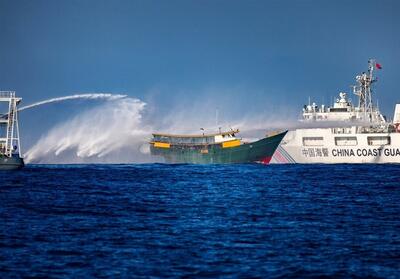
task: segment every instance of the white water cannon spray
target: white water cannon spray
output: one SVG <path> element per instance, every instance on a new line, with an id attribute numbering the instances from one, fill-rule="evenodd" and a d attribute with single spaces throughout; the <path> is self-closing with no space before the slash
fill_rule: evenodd
<path id="1" fill-rule="evenodd" d="M 68 100 L 81 99 L 95 99 L 116 100 L 128 97 L 126 95 L 107 93 L 86 93 L 84 94 L 77 94 L 73 95 L 54 98 L 42 101 L 25 106 L 19 108 L 18 111 L 21 111 L 39 106 L 51 103 L 54 103 Z"/>

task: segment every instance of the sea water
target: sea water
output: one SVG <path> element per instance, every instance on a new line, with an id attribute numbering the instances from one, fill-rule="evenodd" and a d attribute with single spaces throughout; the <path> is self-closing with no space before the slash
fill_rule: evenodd
<path id="1" fill-rule="evenodd" d="M 370 277 L 400 278 L 400 165 L 262 165 L 258 164 L 238 165 L 179 165 L 147 164 L 143 165 L 29 165 L 21 171 L 0 172 L 0 277 L 30 277 L 74 278 L 97 277 L 167 278 L 180 277 L 212 278 L 219 277 L 301 278 L 327 276 L 336 277 Z"/>

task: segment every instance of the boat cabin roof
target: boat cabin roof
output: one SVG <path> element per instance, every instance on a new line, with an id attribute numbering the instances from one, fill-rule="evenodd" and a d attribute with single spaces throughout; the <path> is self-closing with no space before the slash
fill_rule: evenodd
<path id="1" fill-rule="evenodd" d="M 199 138 L 208 137 L 212 137 L 220 135 L 222 136 L 226 135 L 230 135 L 234 134 L 239 133 L 239 129 L 237 129 L 233 130 L 224 132 L 209 134 L 204 134 L 186 135 L 169 134 L 157 133 L 153 133 L 153 136 L 156 137 L 163 137 L 180 138 Z"/>

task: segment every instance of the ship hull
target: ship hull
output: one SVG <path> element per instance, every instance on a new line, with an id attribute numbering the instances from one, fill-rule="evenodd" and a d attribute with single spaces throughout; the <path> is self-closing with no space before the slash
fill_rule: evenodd
<path id="1" fill-rule="evenodd" d="M 169 148 L 158 148 L 153 145 L 150 146 L 151 154 L 156 156 L 160 156 L 164 158 L 165 162 L 170 163 L 208 164 L 221 164 L 244 163 L 258 162 L 269 163 L 276 149 L 286 133 L 286 132 L 269 137 L 253 142 L 242 144 L 238 146 L 223 149 L 221 145 L 216 144 L 205 146 L 188 147 L 176 146 L 172 146 Z"/>
<path id="2" fill-rule="evenodd" d="M 392 133 L 356 133 L 353 128 L 340 128 L 345 133 L 334 133 L 332 128 L 320 128 L 318 129 L 298 129 L 293 131 L 289 131 L 274 154 L 273 158 L 271 162 L 276 163 L 316 163 L 329 164 L 352 163 L 400 163 L 400 133 L 390 132 Z M 309 139 L 318 139 L 313 141 Z M 343 129 L 349 129 L 348 131 Z"/>
<path id="3" fill-rule="evenodd" d="M 24 163 L 23 159 L 18 156 L 9 157 L 5 156 L 0 156 L 0 170 L 15 170 L 20 169 L 24 167 Z"/>

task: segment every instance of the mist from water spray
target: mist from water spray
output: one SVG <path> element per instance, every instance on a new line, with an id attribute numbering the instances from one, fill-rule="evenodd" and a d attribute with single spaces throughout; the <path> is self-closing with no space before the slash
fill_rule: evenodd
<path id="1" fill-rule="evenodd" d="M 121 99 L 127 97 L 126 95 L 117 94 L 105 93 L 87 93 L 83 94 L 77 94 L 73 95 L 54 98 L 34 103 L 30 105 L 24 106 L 19 108 L 18 111 L 21 111 L 32 108 L 42 105 L 59 102 L 68 100 L 81 99 L 97 99 L 116 100 Z"/>
<path id="2" fill-rule="evenodd" d="M 29 163 L 100 163 L 116 163 L 137 161 L 141 157 L 148 157 L 143 146 L 147 146 L 146 142 L 151 134 L 152 129 L 143 123 L 142 115 L 146 105 L 147 104 L 138 99 L 130 98 L 125 98 L 101 105 L 81 113 L 53 128 L 48 133 L 38 140 L 36 144 L 29 149 L 25 155 L 25 161 Z"/>

